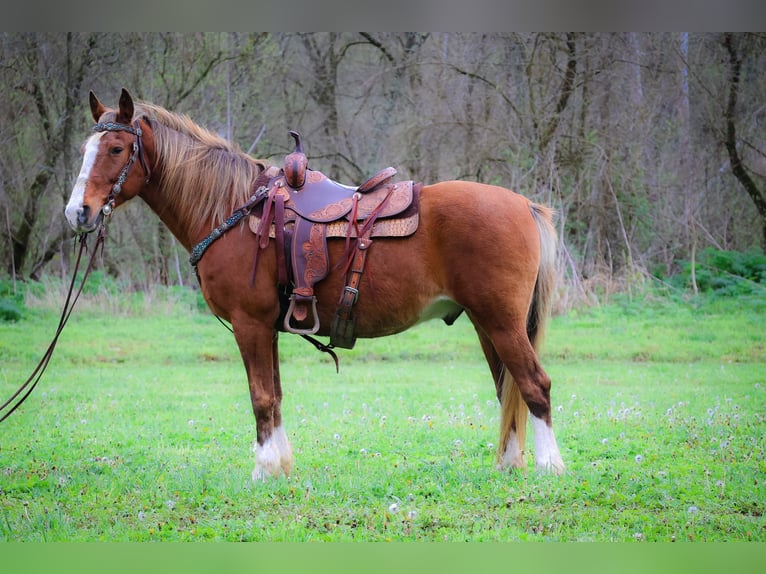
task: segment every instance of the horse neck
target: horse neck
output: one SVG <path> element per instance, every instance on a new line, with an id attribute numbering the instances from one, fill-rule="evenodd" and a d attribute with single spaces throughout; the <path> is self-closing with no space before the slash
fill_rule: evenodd
<path id="1" fill-rule="evenodd" d="M 215 226 L 229 216 L 232 210 L 246 200 L 249 195 L 253 179 L 258 175 L 260 164 L 233 150 L 211 143 L 206 143 L 184 132 L 171 127 L 160 128 L 158 123 L 157 128 L 163 130 L 162 134 L 147 128 L 144 148 L 152 168 L 151 182 L 140 194 L 149 207 L 155 212 L 184 247 L 189 250 L 213 230 Z M 166 151 L 180 149 L 192 154 L 193 160 L 183 154 Z M 206 177 L 190 176 L 189 169 L 195 169 Z M 214 191 L 228 190 L 232 193 L 230 197 Z"/>
<path id="2" fill-rule="evenodd" d="M 183 246 L 188 251 L 208 233 L 211 227 L 211 221 L 187 221 L 182 217 L 181 212 L 162 192 L 157 183 L 150 183 L 140 195 L 144 201 Z"/>

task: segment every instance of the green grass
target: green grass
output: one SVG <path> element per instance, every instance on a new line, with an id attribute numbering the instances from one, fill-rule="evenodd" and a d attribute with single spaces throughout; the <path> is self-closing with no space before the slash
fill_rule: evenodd
<path id="1" fill-rule="evenodd" d="M 75 311 L 41 383 L 24 406 L 0 426 L 0 539 L 11 541 L 102 540 L 331 540 L 766 541 L 766 408 L 766 302 L 761 298 L 675 302 L 645 298 L 555 317 L 549 329 L 542 361 L 553 379 L 554 424 L 568 473 L 559 477 L 530 472 L 500 473 L 493 468 L 499 415 L 489 375 L 470 324 L 463 318 L 450 328 L 433 321 L 396 337 L 358 342 L 356 350 L 340 352 L 341 370 L 337 376 L 330 360 L 296 337 L 281 336 L 285 423 L 297 460 L 291 478 L 252 483 L 254 424 L 244 372 L 233 337 L 212 318 L 184 304 L 162 305 L 160 314 L 99 312 L 97 304 Z M 33 369 L 53 333 L 57 313 L 31 309 L 22 321 L 0 324 L 0 399 L 9 396 Z"/>

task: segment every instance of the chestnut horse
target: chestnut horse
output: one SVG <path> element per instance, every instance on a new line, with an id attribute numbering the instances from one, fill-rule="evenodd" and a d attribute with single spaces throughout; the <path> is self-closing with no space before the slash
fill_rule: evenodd
<path id="1" fill-rule="evenodd" d="M 370 252 L 355 308 L 357 336 L 367 338 L 396 334 L 426 319 L 454 317 L 464 310 L 474 325 L 495 384 L 501 412 L 497 468 L 524 468 L 527 415 L 531 412 L 536 469 L 560 473 L 564 467 L 551 424 L 550 379 L 541 366 L 537 355 L 550 309 L 553 290 L 556 237 L 550 210 L 506 189 L 472 182 L 447 181 L 424 186 L 419 198 L 420 222 L 418 230 L 408 238 L 376 239 Z M 255 179 L 268 166 L 242 152 L 238 147 L 194 123 L 189 118 L 146 102 L 135 102 L 123 88 L 117 109 L 108 109 L 91 93 L 89 98 L 95 131 L 83 145 L 84 159 L 65 212 L 73 231 L 84 235 L 98 228 L 115 207 L 139 195 L 189 251 L 250 197 Z M 260 254 L 254 285 L 250 279 L 257 239 L 244 220 L 209 247 L 197 268 L 202 294 L 213 313 L 230 322 L 245 366 L 257 430 L 253 480 L 290 473 L 293 463 L 291 447 L 283 425 L 281 409 L 282 392 L 278 358 L 279 306 L 276 251 L 273 239 Z M 330 274 L 315 286 L 322 337 L 328 335 L 336 304 L 345 282 L 337 263 L 344 253 L 344 240 L 329 240 Z"/>

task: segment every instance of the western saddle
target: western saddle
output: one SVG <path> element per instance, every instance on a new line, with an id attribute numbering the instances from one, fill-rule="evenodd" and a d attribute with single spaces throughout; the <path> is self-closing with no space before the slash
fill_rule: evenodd
<path id="1" fill-rule="evenodd" d="M 285 156 L 283 168 L 272 166 L 261 175 L 255 185 L 265 194 L 265 201 L 258 202 L 250 212 L 249 228 L 258 238 L 251 280 L 254 281 L 259 252 L 266 247 L 271 239 L 276 241 L 278 276 L 282 305 L 281 329 L 307 337 L 320 329 L 314 286 L 330 272 L 327 238 L 345 238 L 346 245 L 345 256 L 337 266 L 343 267 L 345 282 L 331 327 L 330 347 L 353 348 L 356 339 L 353 307 L 359 296 L 359 288 L 368 252 L 374 237 L 403 237 L 413 234 L 418 226 L 418 194 L 421 186 L 410 181 L 392 183 L 396 170 L 391 167 L 385 168 L 357 187 L 343 185 L 330 179 L 320 172 L 309 169 L 299 133 L 290 131 L 295 143 L 294 151 Z"/>

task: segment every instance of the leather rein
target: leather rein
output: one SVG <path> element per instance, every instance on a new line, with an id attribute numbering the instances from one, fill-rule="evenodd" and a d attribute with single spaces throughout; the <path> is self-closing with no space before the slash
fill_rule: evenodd
<path id="1" fill-rule="evenodd" d="M 87 234 L 81 234 L 78 239 L 80 246 L 68 291 L 64 305 L 55 334 L 52 340 L 38 364 L 30 376 L 18 389 L 13 395 L 0 406 L 0 423 L 6 419 L 24 402 L 34 389 L 45 371 L 52 356 L 59 337 L 63 330 L 82 291 L 86 281 L 93 268 L 99 247 L 103 248 L 106 235 L 103 221 L 97 233 L 97 238 L 85 272 L 78 288 L 75 293 L 76 276 L 82 260 L 83 253 L 87 248 Z"/>
<path id="2" fill-rule="evenodd" d="M 137 119 L 132 126 L 113 122 L 99 122 L 94 125 L 93 131 L 125 131 L 135 136 L 130 157 L 120 172 L 111 189 L 106 202 L 101 210 L 103 217 L 99 224 L 96 241 L 88 264 L 79 286 L 75 292 L 76 277 L 82 260 L 83 253 L 87 248 L 87 234 L 79 234 L 78 239 L 80 246 L 65 302 L 54 337 L 33 372 L 9 399 L 0 405 L 0 423 L 7 419 L 28 397 L 41 379 L 48 365 L 60 336 L 84 287 L 85 283 L 93 268 L 99 248 L 103 251 L 106 235 L 106 219 L 111 215 L 116 197 L 120 192 L 136 159 L 141 163 L 147 183 L 151 174 L 146 163 L 141 138 L 142 132 Z"/>

